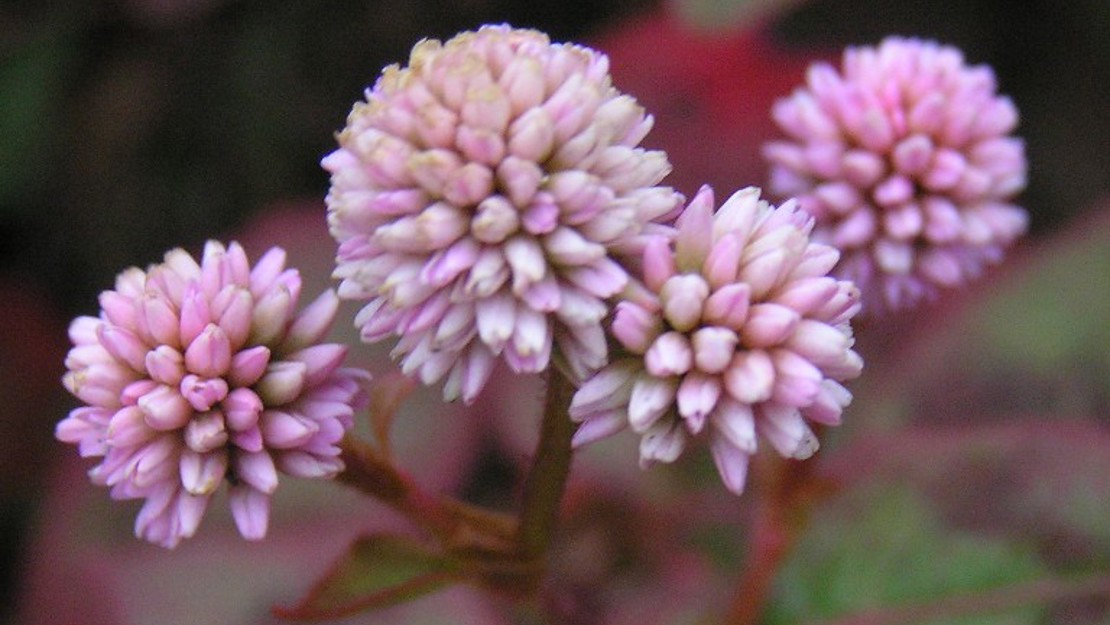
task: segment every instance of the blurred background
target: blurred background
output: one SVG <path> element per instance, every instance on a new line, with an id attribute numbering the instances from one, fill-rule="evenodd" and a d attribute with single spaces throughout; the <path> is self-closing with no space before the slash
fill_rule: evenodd
<path id="1" fill-rule="evenodd" d="M 88 484 L 74 450 L 52 440 L 54 424 L 75 404 L 60 387 L 69 318 L 96 312 L 96 296 L 124 266 L 154 263 L 171 246 L 198 251 L 205 238 L 241 238 L 254 258 L 271 244 L 284 244 L 316 288 L 325 288 L 334 249 L 323 222 L 327 177 L 319 166 L 352 105 L 387 63 L 403 62 L 414 42 L 495 21 L 542 29 L 555 40 L 584 42 L 610 54 L 615 82 L 657 117 L 646 145 L 667 150 L 675 167 L 670 183 L 689 194 L 706 181 L 721 193 L 766 180 L 758 146 L 774 135 L 768 107 L 799 84 L 810 60 L 837 58 L 843 45 L 875 43 L 889 33 L 933 38 L 961 47 L 970 63 L 989 63 L 1020 110 L 1030 165 L 1029 186 L 1020 201 L 1031 213 L 1031 232 L 1008 263 L 972 293 L 951 297 L 919 314 L 868 326 L 857 333 L 869 370 L 856 386 L 857 400 L 821 468 L 843 490 L 827 504 L 780 581 L 769 622 L 792 623 L 1014 583 L 1047 580 L 1048 595 L 1003 614 L 959 623 L 1110 623 L 1105 576 L 1110 569 L 1110 22 L 1107 0 L 903 0 L 95 0 L 5 0 L 0 7 L 0 353 L 0 623 L 270 622 L 266 605 L 294 600 L 309 582 L 299 565 L 323 571 L 358 527 L 380 524 L 378 510 L 328 485 L 324 494 L 291 495 L 268 547 L 235 543 L 224 517 L 209 518 L 196 541 L 171 554 L 136 542 L 129 533 L 136 506 L 108 506 L 107 493 Z M 615 532 L 632 492 L 691 499 L 708 510 L 703 525 L 681 530 L 690 558 L 652 552 L 650 565 L 677 591 L 712 604 L 710 577 L 726 577 L 740 554 L 730 530 L 746 511 L 716 488 L 690 488 L 702 466 L 680 477 L 631 475 L 600 457 L 580 460 L 583 488 L 570 498 L 569 544 L 593 554 L 589 546 L 614 540 L 588 518 Z M 511 502 L 511 484 L 535 430 L 527 411 L 493 392 L 478 430 L 460 414 L 449 423 L 415 421 L 406 435 L 415 470 L 436 487 L 495 503 Z M 598 609 L 639 595 L 595 596 L 584 590 L 611 571 L 586 567 L 568 547 L 567 623 L 631 622 L 635 612 Z M 474 610 L 473 622 L 514 622 L 476 596 L 455 594 L 440 602 Z M 609 546 L 613 570 L 630 571 L 628 545 Z M 183 581 L 215 574 L 212 563 L 244 586 Z M 387 371 L 379 349 L 356 354 L 376 371 Z M 607 452 L 630 467 L 628 442 Z M 425 622 L 459 622 L 431 607 Z M 198 617 L 188 600 L 205 602 L 210 620 Z M 676 607 L 672 622 L 689 622 L 690 611 Z M 614 489 L 603 510 L 595 499 L 605 488 Z M 169 578 L 182 592 L 156 591 Z M 677 519 L 652 517 L 659 527 L 673 527 Z M 429 430 L 441 439 L 427 450 Z M 259 566 L 272 574 L 252 579 Z"/>

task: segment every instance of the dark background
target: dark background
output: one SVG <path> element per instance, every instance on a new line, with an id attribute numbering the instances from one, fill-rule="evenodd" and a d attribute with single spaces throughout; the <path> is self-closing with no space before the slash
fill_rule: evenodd
<path id="1" fill-rule="evenodd" d="M 414 42 L 423 37 L 445 38 L 488 21 L 544 29 L 556 40 L 614 45 L 614 81 L 657 115 L 657 130 L 645 143 L 673 150 L 674 183 L 689 194 L 701 181 L 737 186 L 762 182 L 757 145 L 746 140 L 772 133 L 764 104 L 788 92 L 809 57 L 831 57 L 844 44 L 874 43 L 889 33 L 932 37 L 962 47 L 971 63 L 989 63 L 1023 115 L 1019 132 L 1027 141 L 1031 182 L 1021 201 L 1032 213 L 1031 239 L 1048 237 L 1091 210 L 1110 190 L 1110 3 L 1103 0 L 906 0 L 818 0 L 765 7 L 757 16 L 706 0 L 663 7 L 658 0 L 317 0 L 117 0 L 5 0 L 0 9 L 0 377 L 0 608 L 11 605 L 18 591 L 26 538 L 33 536 L 44 486 L 57 457 L 74 452 L 52 440 L 53 426 L 73 404 L 60 389 L 67 319 L 95 311 L 96 296 L 124 266 L 153 262 L 172 246 L 196 250 L 204 239 L 233 231 L 247 219 L 287 202 L 321 201 L 328 179 L 318 165 L 351 106 L 386 64 L 403 61 Z M 688 21 L 690 31 L 669 31 L 667 40 L 636 39 L 666 9 Z M 750 53 L 745 28 L 754 28 L 776 56 L 749 55 L 738 70 L 732 56 Z M 709 82 L 676 86 L 672 73 L 729 71 Z M 738 138 L 729 134 L 730 124 L 752 131 Z M 717 30 L 694 31 L 699 19 Z M 759 101 L 758 111 L 743 108 L 747 101 Z"/>

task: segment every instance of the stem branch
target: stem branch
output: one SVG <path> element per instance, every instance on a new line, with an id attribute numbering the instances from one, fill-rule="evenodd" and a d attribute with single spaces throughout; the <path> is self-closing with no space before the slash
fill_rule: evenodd
<path id="1" fill-rule="evenodd" d="M 388 505 L 416 522 L 441 540 L 449 539 L 455 528 L 455 522 L 448 506 L 439 498 L 425 491 L 409 476 L 390 463 L 382 459 L 368 443 L 348 435 L 341 441 L 341 456 L 346 466 L 346 470 L 339 474 L 338 480 Z"/>

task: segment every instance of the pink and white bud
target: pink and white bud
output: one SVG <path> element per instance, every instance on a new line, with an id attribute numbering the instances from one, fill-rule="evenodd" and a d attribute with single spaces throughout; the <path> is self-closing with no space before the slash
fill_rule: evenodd
<path id="1" fill-rule="evenodd" d="M 705 302 L 710 294 L 710 288 L 706 280 L 699 275 L 693 274 L 681 274 L 672 277 L 665 282 L 659 294 L 664 320 L 672 327 L 683 332 L 688 331 L 697 326 L 702 319 L 702 314 Z"/>
<path id="2" fill-rule="evenodd" d="M 650 374 L 657 377 L 683 375 L 693 367 L 693 352 L 686 336 L 679 332 L 671 331 L 663 334 L 655 340 L 644 355 L 645 367 Z"/>
<path id="3" fill-rule="evenodd" d="M 739 340 L 735 331 L 728 327 L 714 326 L 706 326 L 698 329 L 692 334 L 691 341 L 694 357 L 694 363 L 699 371 L 710 374 L 719 374 L 726 370 L 733 358 L 734 352 Z"/>

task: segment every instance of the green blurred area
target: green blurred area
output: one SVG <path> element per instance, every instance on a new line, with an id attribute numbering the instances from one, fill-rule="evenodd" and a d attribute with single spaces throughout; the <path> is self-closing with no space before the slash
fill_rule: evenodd
<path id="1" fill-rule="evenodd" d="M 993 589 L 1043 576 L 1047 571 L 1033 549 L 1018 542 L 952 530 L 946 527 L 929 501 L 910 489 L 889 484 L 860 489 L 818 513 L 777 580 L 775 599 L 768 620 L 769 625 L 806 623 L 883 608 L 918 605 L 959 594 Z M 922 620 L 920 625 L 1034 625 L 1042 622 L 1043 609 L 1037 605 L 1021 607 L 993 615 Z"/>

